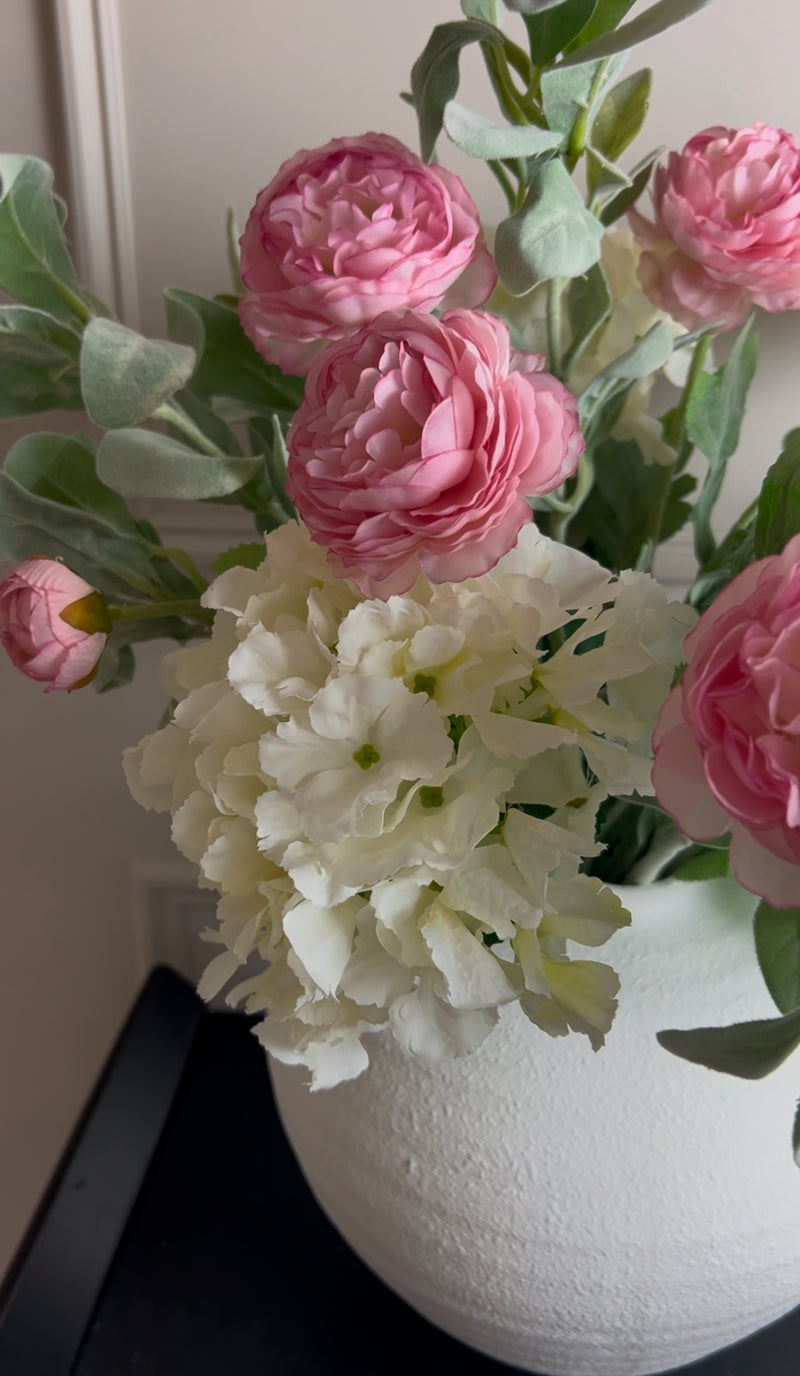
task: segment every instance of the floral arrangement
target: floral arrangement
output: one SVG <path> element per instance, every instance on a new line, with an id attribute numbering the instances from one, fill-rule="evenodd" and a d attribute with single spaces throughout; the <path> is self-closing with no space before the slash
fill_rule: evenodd
<path id="1" fill-rule="evenodd" d="M 142 805 L 172 813 L 173 840 L 220 896 L 215 956 L 200 986 L 208 998 L 233 981 L 230 997 L 263 1016 L 256 1033 L 277 1057 L 307 1066 L 317 1088 L 361 1073 L 373 1033 L 393 1035 L 412 1053 L 449 1058 L 477 1047 L 510 1002 L 547 1035 L 583 1034 L 597 1050 L 611 1027 L 619 990 L 612 965 L 584 957 L 630 920 L 619 883 L 725 877 L 756 894 L 756 954 L 780 1015 L 761 1023 L 660 1034 L 669 1050 L 738 1075 L 764 1075 L 800 1044 L 800 430 L 789 435 L 756 500 L 719 542 L 710 524 L 758 361 L 753 312 L 800 309 L 800 143 L 767 126 L 705 129 L 663 162 L 655 152 L 627 171 L 621 162 L 646 118 L 651 73 L 620 74 L 635 45 L 700 9 L 707 0 L 661 0 L 629 20 L 630 0 L 462 0 L 463 18 L 437 27 L 410 75 L 422 157 L 383 133 L 341 138 L 291 157 L 258 195 L 233 255 L 235 292 L 207 300 L 183 289 L 166 291 L 168 339 L 151 341 L 123 326 L 76 278 L 48 168 L 28 157 L 0 161 L 0 364 L 0 418 L 60 409 L 84 410 L 102 437 L 31 434 L 10 448 L 0 480 L 0 554 L 15 564 L 0 586 L 0 638 L 16 666 L 47 689 L 112 688 L 132 678 L 136 641 L 167 637 L 181 645 L 163 661 L 170 718 L 125 755 L 127 782 Z M 220 554 L 211 580 L 127 504 L 141 497 L 236 503 L 252 514 L 255 540 Z M 435 154 L 442 137 L 489 164 L 509 203 L 490 248 L 469 191 Z M 651 573 L 658 546 L 691 522 L 698 567 L 685 602 L 670 601 Z M 457 103 L 459 53 L 478 45 L 501 112 L 496 124 Z M 696 452 L 705 466 L 700 481 L 686 467 Z"/>

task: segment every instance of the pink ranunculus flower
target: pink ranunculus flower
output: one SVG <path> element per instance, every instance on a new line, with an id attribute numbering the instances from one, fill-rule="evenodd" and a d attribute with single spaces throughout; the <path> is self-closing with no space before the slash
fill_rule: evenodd
<path id="1" fill-rule="evenodd" d="M 439 319 L 425 312 L 390 312 L 353 336 L 327 348 L 312 364 L 303 399 L 289 433 L 288 490 L 314 540 L 325 546 L 335 571 L 353 579 L 367 596 L 384 597 L 407 590 L 422 571 L 432 582 L 461 581 L 489 570 L 512 546 L 532 511 L 524 498 L 552 491 L 574 472 L 583 448 L 575 399 L 558 380 L 542 370 L 541 356 L 512 352 L 506 323 L 484 312 L 453 310 Z"/>
<path id="2" fill-rule="evenodd" d="M 701 842 L 731 832 L 731 864 L 742 885 L 779 908 L 800 906 L 800 534 L 791 540 L 782 553 L 753 563 L 724 589 L 685 640 L 688 666 L 682 680 L 664 703 L 654 737 L 655 761 L 652 778 L 658 800 L 688 836 Z"/>
<path id="3" fill-rule="evenodd" d="M 29 677 L 47 685 L 45 691 L 79 688 L 92 677 L 105 644 L 110 623 L 103 599 L 89 584 L 56 559 L 33 557 L 19 564 L 0 583 L 0 640 L 15 666 Z"/>
<path id="4" fill-rule="evenodd" d="M 315 150 L 301 150 L 282 165 L 274 179 L 259 193 L 241 239 L 241 274 L 247 290 L 239 305 L 241 323 L 259 353 L 288 372 L 302 373 L 323 344 L 352 333 L 387 310 L 406 308 L 432 310 L 447 296 L 446 306 L 475 306 L 484 303 L 496 283 L 496 270 L 483 238 L 477 208 L 459 178 L 440 166 L 424 164 L 412 151 L 390 136 L 369 132 L 358 138 L 338 138 Z"/>
<path id="5" fill-rule="evenodd" d="M 671 153 L 666 165 L 656 170 L 652 192 L 653 220 L 648 220 L 637 210 L 628 211 L 632 228 L 643 250 L 639 267 L 641 285 L 652 301 L 690 329 L 721 320 L 728 329 L 741 324 L 754 304 L 774 313 L 800 308 L 800 145 L 789 133 L 759 124 L 739 130 L 713 127 L 695 135 L 680 153 Z"/>

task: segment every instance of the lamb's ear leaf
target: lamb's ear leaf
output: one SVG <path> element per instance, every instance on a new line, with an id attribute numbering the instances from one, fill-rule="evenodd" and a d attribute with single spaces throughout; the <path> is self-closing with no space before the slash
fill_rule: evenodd
<path id="1" fill-rule="evenodd" d="M 722 1027 L 700 1028 L 688 1030 L 667 1030 L 657 1033 L 657 1039 L 665 1049 L 688 1061 L 741 1078 L 759 1079 L 768 1075 L 786 1060 L 800 1045 L 800 1008 L 779 1018 L 756 1020 Z"/>

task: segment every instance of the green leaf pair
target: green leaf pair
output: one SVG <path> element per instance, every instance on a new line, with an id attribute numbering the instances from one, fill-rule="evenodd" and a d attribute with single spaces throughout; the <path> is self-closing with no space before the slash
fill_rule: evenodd
<path id="1" fill-rule="evenodd" d="M 97 478 L 92 445 L 83 435 L 37 434 L 24 438 L 11 448 L 0 476 L 0 558 L 17 562 L 39 554 L 60 559 L 110 600 L 161 600 L 166 596 L 196 596 L 196 587 L 164 562 L 162 574 L 154 561 L 151 537 L 131 515 L 121 497 Z"/>
<path id="2" fill-rule="evenodd" d="M 32 308 L 60 320 L 75 331 L 98 312 L 98 304 L 79 284 L 62 232 L 62 208 L 53 195 L 51 169 L 39 159 L 4 153 L 0 158 L 0 289 Z"/>

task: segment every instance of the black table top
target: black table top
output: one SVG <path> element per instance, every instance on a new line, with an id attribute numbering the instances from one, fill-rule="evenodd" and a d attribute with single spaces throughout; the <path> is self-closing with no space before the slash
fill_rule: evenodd
<path id="1" fill-rule="evenodd" d="M 476 1353 L 438 1331 L 391 1293 L 359 1261 L 322 1214 L 297 1167 L 277 1119 L 262 1051 L 243 1016 L 206 1013 L 179 977 L 161 970 L 152 977 L 113 1056 L 5 1289 L 0 1336 L 0 1376 L 343 1376 L 429 1376 L 502 1376 L 512 1369 Z M 688 1376 L 798 1376 L 799 1310 L 757 1336 L 682 1370 Z"/>

